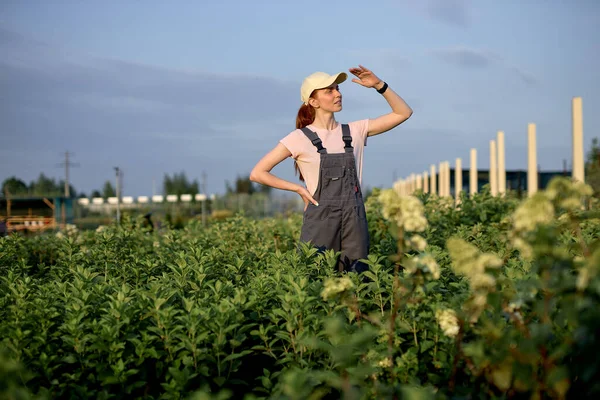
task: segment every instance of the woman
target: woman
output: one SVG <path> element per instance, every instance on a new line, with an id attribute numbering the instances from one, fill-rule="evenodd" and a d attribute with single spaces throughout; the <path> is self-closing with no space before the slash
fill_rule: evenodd
<path id="1" fill-rule="evenodd" d="M 342 110 L 342 97 L 338 85 L 347 79 L 347 74 L 343 72 L 333 75 L 317 72 L 305 78 L 301 87 L 301 99 L 303 103 L 298 112 L 295 130 L 290 133 L 256 164 L 249 177 L 252 181 L 280 189 L 299 193 L 305 204 L 300 240 L 316 246 L 321 250 L 330 249 L 341 252 L 339 260 L 339 270 L 361 272 L 367 267 L 358 260 L 368 257 L 369 239 L 368 228 L 361 189 L 363 151 L 367 138 L 387 131 L 399 125 L 412 115 L 412 110 L 399 95 L 367 68 L 361 66 L 348 69 L 356 78 L 351 81 L 367 88 L 374 88 L 386 99 L 392 111 L 374 119 L 366 119 L 343 124 L 337 122 L 334 114 Z M 270 173 L 273 168 L 288 157 L 295 159 L 295 167 L 306 187 L 279 178 Z"/>

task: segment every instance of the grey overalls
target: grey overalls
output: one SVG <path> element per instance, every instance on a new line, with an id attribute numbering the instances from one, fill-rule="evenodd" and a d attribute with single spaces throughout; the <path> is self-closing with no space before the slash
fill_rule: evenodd
<path id="1" fill-rule="evenodd" d="M 366 265 L 357 261 L 368 256 L 369 242 L 368 226 L 362 194 L 357 174 L 349 126 L 342 123 L 342 138 L 345 144 L 345 152 L 331 154 L 322 146 L 322 142 L 316 133 L 307 128 L 301 128 L 303 132 L 317 149 L 320 156 L 320 168 L 318 185 L 313 196 L 319 205 L 309 204 L 304 213 L 300 241 L 308 242 L 322 250 L 331 249 L 342 252 L 338 262 L 339 271 L 347 271 L 362 272 L 368 269 Z"/>

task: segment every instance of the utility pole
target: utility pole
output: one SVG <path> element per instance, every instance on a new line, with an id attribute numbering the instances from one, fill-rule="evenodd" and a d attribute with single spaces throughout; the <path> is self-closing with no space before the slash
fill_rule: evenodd
<path id="1" fill-rule="evenodd" d="M 121 195 L 120 184 L 120 179 L 121 171 L 119 167 L 112 167 L 115 169 L 116 173 L 116 188 L 117 208 L 117 212 L 116 217 L 117 221 L 117 225 L 120 225 L 120 199 Z"/>
<path id="2" fill-rule="evenodd" d="M 202 174 L 202 192 L 205 196 L 204 200 L 202 200 L 202 222 L 204 227 L 206 227 L 206 201 L 208 200 L 208 196 L 206 190 L 206 185 L 207 175 L 205 171 L 203 171 Z"/>
<path id="3" fill-rule="evenodd" d="M 69 172 L 69 167 L 74 166 L 72 167 L 79 166 L 79 164 L 72 163 L 69 161 L 69 157 L 70 153 L 68 151 L 66 152 L 65 153 L 65 160 L 64 162 L 59 164 L 60 167 L 64 166 L 65 168 L 65 175 L 64 194 L 65 198 L 69 198 L 70 196 Z"/>

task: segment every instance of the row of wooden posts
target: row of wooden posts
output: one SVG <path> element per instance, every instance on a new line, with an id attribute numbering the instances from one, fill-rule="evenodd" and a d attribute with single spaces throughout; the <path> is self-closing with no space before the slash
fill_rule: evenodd
<path id="1" fill-rule="evenodd" d="M 397 180 L 393 186 L 399 195 L 410 195 L 419 190 L 428 193 L 437 194 L 442 197 L 451 197 L 450 166 L 449 161 L 441 161 L 437 166 L 440 172 L 436 173 L 436 164 L 430 165 L 429 171 L 425 171 L 419 174 L 412 173 L 404 179 Z M 491 140 L 489 148 L 490 155 L 489 176 L 490 191 L 493 196 L 504 195 L 506 190 L 505 147 L 504 132 L 499 130 L 495 140 Z M 585 183 L 584 168 L 582 97 L 573 97 L 572 102 L 572 178 Z M 528 196 L 534 195 L 538 188 L 537 144 L 535 123 L 528 123 L 528 153 L 527 186 Z M 477 148 L 470 149 L 469 190 L 470 195 L 478 192 Z M 462 175 L 463 168 L 461 158 L 456 158 L 455 164 L 454 200 L 459 201 L 463 186 Z"/>

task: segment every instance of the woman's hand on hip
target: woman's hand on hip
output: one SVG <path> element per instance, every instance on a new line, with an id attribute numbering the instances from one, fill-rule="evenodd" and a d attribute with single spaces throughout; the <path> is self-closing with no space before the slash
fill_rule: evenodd
<path id="1" fill-rule="evenodd" d="M 311 203 L 317 206 L 319 205 L 317 201 L 315 200 L 307 189 L 301 186 L 300 185 L 296 192 L 301 196 L 305 204 L 304 208 L 304 212 L 307 208 L 309 203 Z"/>

